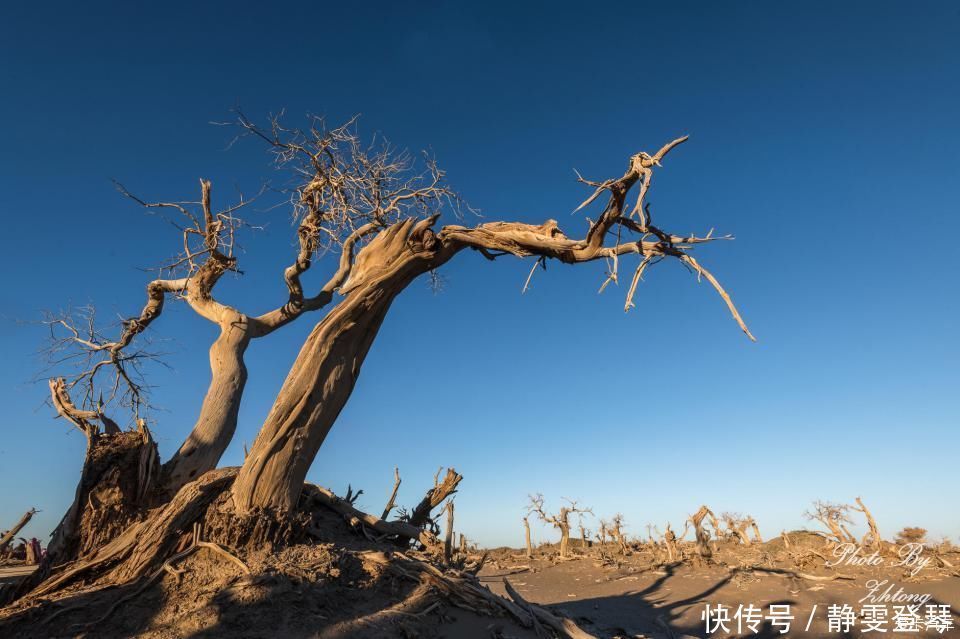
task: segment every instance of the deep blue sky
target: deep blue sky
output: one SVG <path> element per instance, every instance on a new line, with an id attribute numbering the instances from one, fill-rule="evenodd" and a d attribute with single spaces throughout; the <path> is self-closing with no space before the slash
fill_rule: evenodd
<path id="1" fill-rule="evenodd" d="M 359 505 L 379 512 L 399 463 L 403 477 L 402 504 L 417 501 L 441 463 L 464 473 L 457 524 L 482 544 L 521 543 L 520 517 L 527 492 L 543 491 L 551 507 L 564 496 L 580 499 L 604 516 L 623 510 L 632 534 L 648 523 L 680 522 L 700 505 L 752 513 L 768 536 L 800 525 L 810 500 L 865 498 L 887 535 L 903 525 L 923 525 L 936 534 L 960 535 L 955 495 L 960 426 L 957 269 L 960 208 L 960 9 L 950 2 L 525 4 L 365 3 L 307 4 L 165 3 L 7 3 L 0 17 L 0 184 L 2 286 L 0 490 L 0 528 L 31 505 L 43 510 L 30 534 L 48 534 L 72 498 L 85 443 L 42 405 L 47 386 L 33 383 L 43 331 L 17 321 L 37 319 L 42 309 L 94 302 L 104 315 L 137 313 L 143 301 L 144 272 L 177 251 L 178 234 L 115 193 L 111 177 L 150 199 L 195 199 L 198 177 L 212 178 L 218 202 L 274 176 L 263 149 L 250 140 L 225 151 L 229 132 L 211 125 L 238 103 L 254 118 L 285 107 L 293 123 L 309 111 L 338 120 L 360 112 L 363 132 L 381 131 L 399 146 L 433 149 L 457 189 L 489 219 L 558 220 L 569 235 L 582 233 L 586 222 L 570 213 L 585 195 L 570 169 L 598 178 L 620 175 L 628 156 L 689 132 L 692 140 L 669 156 L 649 198 L 660 223 L 673 231 L 734 233 L 737 241 L 703 248 L 697 255 L 730 290 L 760 342 L 748 343 L 711 290 L 671 262 L 650 270 L 631 313 L 623 314 L 623 287 L 596 296 L 604 266 L 552 266 L 519 295 L 529 264 L 462 255 L 445 268 L 446 290 L 437 296 L 419 282 L 397 301 L 366 363 L 353 397 L 308 476 L 341 492 L 349 484 L 366 489 Z M 156 402 L 166 408 L 153 428 L 166 458 L 191 428 L 208 378 L 206 351 L 215 327 L 173 304 L 151 331 L 171 352 L 171 370 L 155 370 Z M 284 298 L 280 272 L 291 256 L 294 233 L 284 209 L 254 214 L 267 230 L 245 239 L 244 277 L 222 282 L 221 295 L 247 312 L 262 312 Z M 250 378 L 238 433 L 222 463 L 239 463 L 306 334 L 320 317 L 307 317 L 249 349 Z M 319 264 L 307 282 L 319 286 L 327 265 Z"/>

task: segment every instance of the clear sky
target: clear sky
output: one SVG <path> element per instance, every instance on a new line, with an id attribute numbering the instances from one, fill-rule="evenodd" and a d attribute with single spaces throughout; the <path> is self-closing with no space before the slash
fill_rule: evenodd
<path id="1" fill-rule="evenodd" d="M 230 133 L 210 124 L 238 104 L 254 118 L 285 107 L 292 123 L 311 111 L 337 122 L 359 112 L 364 133 L 382 132 L 399 146 L 432 149 L 458 190 L 489 219 L 558 220 L 569 235 L 582 233 L 587 223 L 571 212 L 586 194 L 571 169 L 596 178 L 619 176 L 629 156 L 686 133 L 692 140 L 669 156 L 649 195 L 659 223 L 672 231 L 733 233 L 737 239 L 696 252 L 730 290 L 760 342 L 746 340 L 713 292 L 672 262 L 651 269 L 629 314 L 623 314 L 623 287 L 597 295 L 604 265 L 551 266 L 520 296 L 529 264 L 463 254 L 443 269 L 447 287 L 439 295 L 417 282 L 396 302 L 364 367 L 355 392 L 307 478 L 344 492 L 348 483 L 366 490 L 358 505 L 378 513 L 386 499 L 397 463 L 404 479 L 400 503 L 418 501 L 439 465 L 453 465 L 465 476 L 456 509 L 458 526 L 481 544 L 521 544 L 520 520 L 527 492 L 544 492 L 549 508 L 567 496 L 591 505 L 599 516 L 623 511 L 632 535 L 649 523 L 678 525 L 701 505 L 753 514 L 766 536 L 804 525 L 802 514 L 814 498 L 847 501 L 862 495 L 887 535 L 907 524 L 959 538 L 960 428 L 957 267 L 960 230 L 960 8 L 949 2 L 603 3 L 326 3 L 6 3 L 0 16 L 0 217 L 0 257 L 5 283 L 0 290 L 0 407 L 0 529 L 32 505 L 43 510 L 27 533 L 49 534 L 73 496 L 85 443 L 43 404 L 47 385 L 33 382 L 44 331 L 30 324 L 42 311 L 93 302 L 105 316 L 139 312 L 150 267 L 177 252 L 178 233 L 113 191 L 112 177 L 149 199 L 196 199 L 198 177 L 211 178 L 219 203 L 274 176 L 263 148 L 249 141 L 225 150 Z M 173 304 L 150 331 L 170 353 L 171 370 L 155 369 L 156 435 L 165 459 L 191 429 L 208 379 L 206 351 L 215 327 Z M 243 277 L 222 281 L 220 295 L 246 312 L 263 312 L 285 298 L 280 273 L 293 254 L 294 233 L 284 209 L 254 212 L 264 231 L 244 238 Z M 303 339 L 319 317 L 308 316 L 248 350 L 249 381 L 236 436 L 222 463 L 237 464 L 252 441 Z M 323 262 L 306 281 L 316 288 L 329 272 Z"/>

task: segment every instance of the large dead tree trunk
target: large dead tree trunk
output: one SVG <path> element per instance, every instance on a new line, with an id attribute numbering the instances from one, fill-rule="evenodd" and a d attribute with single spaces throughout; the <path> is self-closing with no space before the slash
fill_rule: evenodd
<path id="1" fill-rule="evenodd" d="M 51 398 L 60 416 L 71 422 L 87 436 L 87 449 L 73 503 L 53 533 L 41 571 L 45 572 L 47 568 L 90 553 L 114 538 L 131 524 L 142 517 L 149 503 L 158 478 L 159 459 L 156 445 L 148 428 L 142 421 L 137 431 L 120 431 L 113 422 L 98 412 L 79 410 L 71 401 L 63 379 L 50 380 Z M 96 421 L 104 423 L 104 432 L 97 427 Z"/>
<path id="2" fill-rule="evenodd" d="M 379 233 L 358 255 L 349 280 L 341 291 L 347 296 L 313 330 L 302 348 L 243 466 L 232 490 L 235 507 L 241 514 L 260 508 L 282 513 L 292 511 L 307 472 L 329 431 L 351 394 L 365 358 L 394 299 L 412 280 L 448 259 L 453 253 L 441 256 L 433 251 L 435 241 L 431 227 L 434 217 L 415 224 L 411 218 Z"/>
<path id="3" fill-rule="evenodd" d="M 197 420 L 192 431 L 174 455 L 163 467 L 163 490 L 170 495 L 174 494 L 184 485 L 204 473 L 215 468 L 232 439 L 236 429 L 241 400 L 247 379 L 247 371 L 244 361 L 244 354 L 251 340 L 248 321 L 243 315 L 231 313 L 221 325 L 221 333 L 210 349 L 209 355 L 212 377 Z"/>

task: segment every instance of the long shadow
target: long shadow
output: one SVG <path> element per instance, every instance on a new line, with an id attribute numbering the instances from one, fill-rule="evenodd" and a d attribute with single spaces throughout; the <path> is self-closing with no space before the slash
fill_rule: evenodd
<path id="1" fill-rule="evenodd" d="M 206 606 L 202 602 L 209 595 L 203 591 L 203 580 L 184 582 L 184 588 L 174 583 L 168 574 L 162 588 L 159 580 L 151 583 L 144 579 L 122 586 L 84 593 L 31 607 L 0 621 L 0 637 L 7 639 L 83 636 L 100 639 L 121 639 L 145 634 L 194 639 L 208 639 L 228 637 L 282 637 L 292 639 L 315 638 L 323 629 L 377 610 L 384 600 L 398 601 L 407 597 L 417 584 L 383 575 L 364 579 L 365 572 L 359 559 L 352 555 L 342 555 L 337 567 L 341 574 L 350 576 L 343 580 L 298 578 L 276 572 L 248 577 L 238 576 L 227 583 L 209 583 L 209 587 L 219 590 Z M 172 619 L 157 617 L 161 610 L 169 610 L 173 601 L 183 607 L 182 614 Z M 351 636 L 386 636 L 381 628 L 370 627 L 370 632 L 351 633 Z M 190 593 L 197 596 L 197 603 L 190 602 Z"/>
<path id="2" fill-rule="evenodd" d="M 713 637 L 734 636 L 723 632 L 708 635 L 704 623 L 682 623 L 680 619 L 689 607 L 696 604 L 714 604 L 710 597 L 729 583 L 741 571 L 733 570 L 702 590 L 677 601 L 668 602 L 669 595 L 663 589 L 675 575 L 678 564 L 671 564 L 663 567 L 665 573 L 641 590 L 618 595 L 577 600 L 552 607 L 581 623 L 595 630 L 601 636 L 634 636 L 639 634 L 672 637 L 687 635 L 697 637 Z M 746 629 L 745 636 L 770 639 L 784 635 L 766 619 L 756 632 Z M 790 599 L 784 599 L 770 603 L 794 605 L 797 601 Z M 726 624 L 736 635 L 736 621 Z"/>

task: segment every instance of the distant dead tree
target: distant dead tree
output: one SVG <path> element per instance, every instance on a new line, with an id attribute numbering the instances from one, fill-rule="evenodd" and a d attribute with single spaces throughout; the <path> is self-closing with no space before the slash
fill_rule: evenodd
<path id="1" fill-rule="evenodd" d="M 754 521 L 751 517 L 742 515 L 738 513 L 724 512 L 720 515 L 724 522 L 729 533 L 735 537 L 742 545 L 751 546 L 751 541 L 746 531 L 752 527 L 756 530 L 756 525 Z"/>
<path id="2" fill-rule="evenodd" d="M 677 543 L 677 538 L 671 527 L 669 521 L 666 526 L 663 538 L 665 547 L 668 554 L 668 561 L 673 562 L 679 559 L 680 557 L 679 549 Z"/>
<path id="3" fill-rule="evenodd" d="M 528 514 L 536 514 L 540 520 L 553 526 L 560 531 L 561 539 L 559 553 L 561 558 L 567 558 L 569 554 L 570 523 L 569 518 L 571 514 L 592 514 L 592 509 L 579 507 L 576 501 L 565 499 L 567 505 L 561 507 L 559 511 L 554 515 L 547 514 L 544 509 L 544 497 L 540 494 L 529 496 Z"/>
<path id="4" fill-rule="evenodd" d="M 251 227 L 241 215 L 251 199 L 216 205 L 212 183 L 202 179 L 196 200 L 147 200 L 118 185 L 120 192 L 140 207 L 168 218 L 177 231 L 176 255 L 145 282 L 145 303 L 114 326 L 101 326 L 94 312 L 49 314 L 51 375 L 49 379 L 50 400 L 57 414 L 85 435 L 87 452 L 74 500 L 52 538 L 44 563 L 19 591 L 45 592 L 102 577 L 123 583 L 162 567 L 183 530 L 205 519 L 212 502 L 230 505 L 217 511 L 217 530 L 244 547 L 288 543 L 294 536 L 296 516 L 304 503 L 321 504 L 393 538 L 430 524 L 430 514 L 451 492 L 439 483 L 406 522 L 391 522 L 360 512 L 350 503 L 304 481 L 306 474 L 354 390 L 358 376 L 394 300 L 418 279 L 432 276 L 456 256 L 473 251 L 490 261 L 510 256 L 535 260 L 525 285 L 550 262 L 568 264 L 607 263 L 602 289 L 619 282 L 622 267 L 632 271 L 624 302 L 625 311 L 633 307 L 640 280 L 655 264 L 675 260 L 717 291 L 735 321 L 750 339 L 754 339 L 722 284 L 691 254 L 696 248 L 731 236 L 671 234 L 655 222 L 646 198 L 655 171 L 686 136 L 670 141 L 654 153 L 632 154 L 621 176 L 598 181 L 578 179 L 592 191 L 577 211 L 601 201 L 582 238 L 564 233 L 554 219 L 539 223 L 491 221 L 470 225 L 463 220 L 469 211 L 432 158 L 361 140 L 354 121 L 330 129 L 322 118 L 309 118 L 306 128 L 292 128 L 273 117 L 262 127 L 239 112 L 233 125 L 239 136 L 262 143 L 286 177 L 269 192 L 283 192 L 296 229 L 295 248 L 283 273 L 281 295 L 252 295 L 241 304 L 227 304 L 218 285 L 226 275 L 242 275 L 238 237 Z M 191 431 L 170 459 L 162 464 L 152 435 L 144 365 L 156 358 L 147 338 L 163 328 L 166 304 L 178 301 L 218 329 L 209 347 L 210 382 Z M 249 345 L 319 311 L 324 312 L 306 338 L 239 469 L 216 468 L 233 437 L 248 377 L 245 356 Z M 304 275 L 329 255 L 330 274 L 310 292 Z M 109 543 L 110 562 L 92 558 Z M 457 219 L 440 226 L 443 214 Z"/>
<path id="5" fill-rule="evenodd" d="M 610 525 L 610 531 L 614 540 L 617 544 L 621 554 L 626 555 L 628 552 L 628 547 L 625 536 L 622 531 L 622 528 L 624 524 L 624 519 L 622 513 L 616 513 L 611 520 Z"/>
<path id="6" fill-rule="evenodd" d="M 750 527 L 754 535 L 754 542 L 763 544 L 763 539 L 757 524 L 755 520 L 751 516 L 750 521 Z"/>
<path id="7" fill-rule="evenodd" d="M 868 527 L 868 531 L 862 539 L 861 543 L 864 548 L 869 548 L 878 550 L 882 550 L 883 542 L 877 523 L 869 509 L 865 505 L 859 496 L 855 498 L 857 506 L 853 508 L 863 514 L 867 522 Z"/>
<path id="8" fill-rule="evenodd" d="M 856 543 L 856 539 L 845 526 L 852 523 L 848 514 L 852 507 L 846 504 L 834 503 L 818 500 L 813 503 L 813 508 L 805 513 L 806 519 L 818 521 L 828 529 L 837 543 Z"/>
<path id="9" fill-rule="evenodd" d="M 523 521 L 525 534 L 525 538 L 526 558 L 533 558 L 533 553 L 531 539 L 531 535 L 529 521 L 528 516 L 524 516 Z"/>
<path id="10" fill-rule="evenodd" d="M 926 541 L 927 529 L 920 527 L 906 527 L 896 534 L 896 543 L 899 545 L 903 545 L 913 543 L 925 543 Z"/>
<path id="11" fill-rule="evenodd" d="M 708 564 L 712 562 L 713 552 L 710 545 L 710 535 L 703 525 L 704 519 L 709 516 L 716 526 L 717 524 L 716 519 L 711 510 L 703 504 L 698 511 L 690 517 L 690 522 L 693 526 L 698 554 L 699 560 L 702 563 Z"/>

